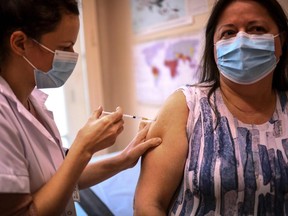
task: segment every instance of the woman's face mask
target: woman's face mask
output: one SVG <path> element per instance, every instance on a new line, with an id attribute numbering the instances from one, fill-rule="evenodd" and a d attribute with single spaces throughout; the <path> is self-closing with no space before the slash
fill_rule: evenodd
<path id="1" fill-rule="evenodd" d="M 225 40 L 221 40 L 216 43 L 217 61 L 217 65 L 220 72 L 223 76 L 232 81 L 236 83 L 246 85 L 255 83 L 260 80 L 264 78 L 274 70 L 277 64 L 275 52 L 274 38 L 278 36 L 278 35 L 275 36 L 271 34 L 255 35 L 251 35 L 244 32 L 239 32 L 235 37 Z"/>
<path id="2" fill-rule="evenodd" d="M 36 41 L 35 42 L 48 51 L 54 54 L 54 58 L 53 60 L 52 67 L 48 72 L 44 72 L 38 69 L 24 56 L 23 57 L 34 69 L 35 80 L 37 88 L 54 88 L 62 86 L 67 80 L 72 73 L 76 65 L 78 58 L 78 53 L 65 51 L 55 50 L 55 52 L 43 45 Z"/>

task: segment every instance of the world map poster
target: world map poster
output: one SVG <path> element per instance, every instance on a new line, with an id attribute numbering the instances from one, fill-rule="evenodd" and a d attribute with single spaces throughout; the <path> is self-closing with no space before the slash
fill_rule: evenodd
<path id="1" fill-rule="evenodd" d="M 201 56 L 201 36 L 200 35 L 183 37 L 175 39 L 165 39 L 136 45 L 133 50 L 134 56 L 134 66 L 136 82 L 136 93 L 138 102 L 148 104 L 161 105 L 173 91 L 186 84 L 195 84 L 199 79 L 198 69 Z"/>

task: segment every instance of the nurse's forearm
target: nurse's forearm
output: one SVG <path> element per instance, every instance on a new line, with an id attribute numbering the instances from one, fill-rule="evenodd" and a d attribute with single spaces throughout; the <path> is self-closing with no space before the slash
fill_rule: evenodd
<path id="1" fill-rule="evenodd" d="M 121 159 L 120 155 L 116 155 L 116 156 L 99 161 L 88 165 L 85 169 L 81 176 L 78 184 L 80 189 L 82 189 L 90 187 L 101 182 L 122 171 L 121 164 Z"/>

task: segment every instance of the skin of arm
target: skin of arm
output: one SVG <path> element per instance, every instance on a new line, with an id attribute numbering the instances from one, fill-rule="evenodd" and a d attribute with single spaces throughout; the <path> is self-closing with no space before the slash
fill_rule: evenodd
<path id="1" fill-rule="evenodd" d="M 167 215 L 169 206 L 174 195 L 182 179 L 186 159 L 188 150 L 188 143 L 186 135 L 186 125 L 188 114 L 188 109 L 184 94 L 180 91 L 175 91 L 168 99 L 160 111 L 154 124 L 152 124 L 148 133 L 147 138 L 152 137 L 158 137 L 162 138 L 162 144 L 156 148 L 146 153 L 142 160 L 141 171 L 135 194 L 134 213 L 135 216 L 156 216 Z"/>

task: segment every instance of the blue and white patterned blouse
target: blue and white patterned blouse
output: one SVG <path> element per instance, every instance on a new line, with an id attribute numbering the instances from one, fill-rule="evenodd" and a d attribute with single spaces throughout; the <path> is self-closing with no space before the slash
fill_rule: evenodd
<path id="1" fill-rule="evenodd" d="M 207 95 L 208 89 L 203 87 L 188 86 L 181 89 L 186 97 L 186 101 L 190 111 L 187 124 L 187 130 L 189 146 L 189 151 L 186 161 L 183 179 L 175 199 L 171 206 L 169 215 L 266 215 L 288 215 L 288 110 L 287 97 L 286 93 L 280 92 L 277 95 L 277 103 L 275 111 L 270 121 L 260 125 L 245 124 L 234 118 L 223 102 L 219 88 L 211 98 L 214 98 L 220 117 L 216 129 L 216 116 L 208 102 Z"/>

